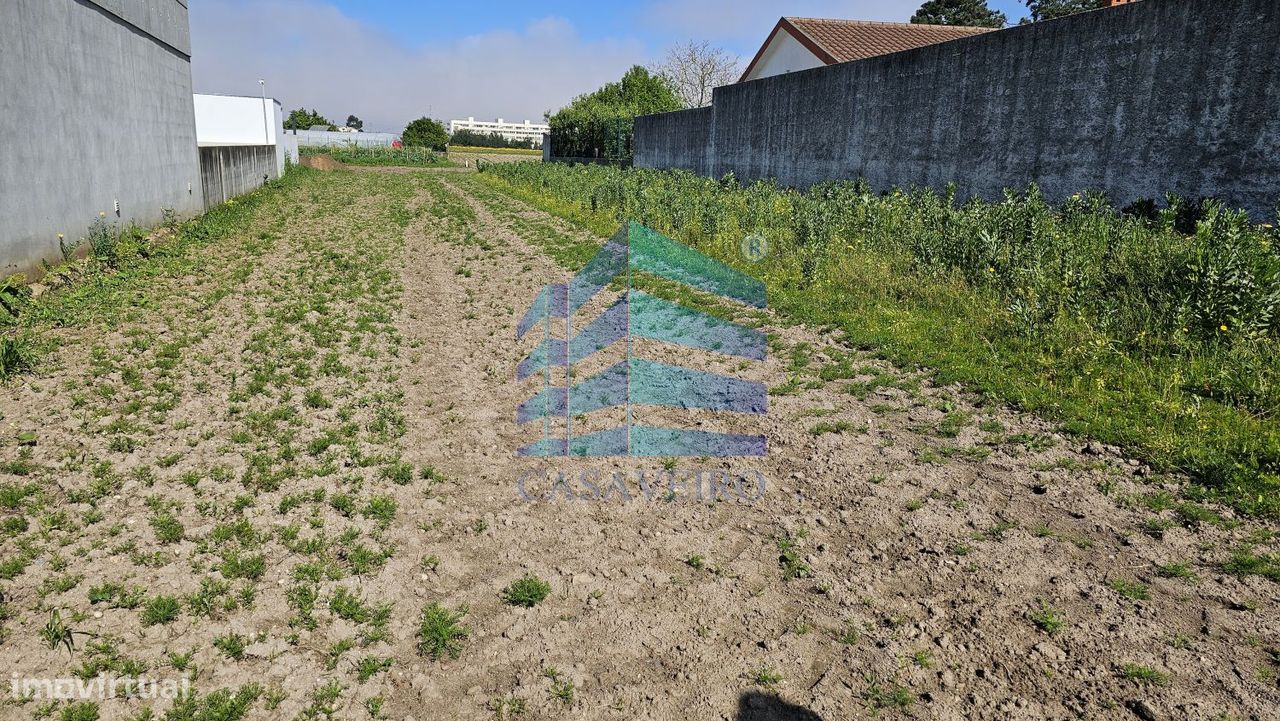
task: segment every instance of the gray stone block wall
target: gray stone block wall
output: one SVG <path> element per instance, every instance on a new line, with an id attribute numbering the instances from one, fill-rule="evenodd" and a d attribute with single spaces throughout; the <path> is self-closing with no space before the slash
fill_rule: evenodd
<path id="1" fill-rule="evenodd" d="M 1260 220 L 1273 223 L 1280 194 L 1280 3 L 1275 0 L 1145 0 L 1131 4 L 880 57 L 716 88 L 712 108 L 638 118 L 636 126 L 635 166 L 685 168 L 716 177 L 732 170 L 741 180 L 773 177 L 786 186 L 804 187 L 828 179 L 866 178 L 874 187 L 957 184 L 962 194 L 998 199 L 1004 187 L 1023 188 L 1034 181 L 1054 201 L 1086 189 L 1106 190 L 1120 206 L 1141 198 L 1163 199 L 1164 193 L 1218 197 Z"/>

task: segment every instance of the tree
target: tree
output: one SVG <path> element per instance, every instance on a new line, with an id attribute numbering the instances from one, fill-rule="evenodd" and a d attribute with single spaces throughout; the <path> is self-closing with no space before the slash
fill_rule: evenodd
<path id="1" fill-rule="evenodd" d="M 734 83 L 741 74 L 741 63 L 739 58 L 718 47 L 712 47 L 707 41 L 697 42 L 690 41 L 670 47 L 663 62 L 653 68 L 653 72 L 667 79 L 669 83 L 686 107 L 693 108 L 711 105 L 713 88 Z"/>
<path id="2" fill-rule="evenodd" d="M 496 132 L 482 133 L 471 130 L 461 129 L 451 135 L 450 144 L 456 146 L 499 148 L 535 148 L 540 147 L 540 142 L 533 139 L 520 140 L 508 138 Z"/>
<path id="3" fill-rule="evenodd" d="M 1026 4 L 1031 14 L 1030 21 L 1035 22 L 1053 19 L 1100 8 L 1103 3 L 1099 0 L 1026 0 Z"/>
<path id="4" fill-rule="evenodd" d="M 1005 13 L 990 9 L 986 0 L 926 0 L 911 18 L 910 23 L 921 24 L 1001 28 L 1007 24 L 1008 20 Z"/>
<path id="5" fill-rule="evenodd" d="M 407 147 L 426 147 L 435 150 L 445 150 L 450 137 L 441 122 L 424 117 L 420 117 L 407 125 L 401 136 L 402 143 Z"/>
<path id="6" fill-rule="evenodd" d="M 327 126 L 332 130 L 333 124 L 326 118 L 313 109 L 309 111 L 302 108 L 291 111 L 288 117 L 283 123 L 283 127 L 287 129 L 299 129 L 304 130 L 316 125 L 322 125 Z"/>
<path id="7" fill-rule="evenodd" d="M 588 157 L 620 160 L 630 158 L 635 116 L 683 109 L 684 105 L 666 78 L 651 73 L 642 66 L 634 66 L 617 82 L 607 83 L 596 91 L 576 97 L 569 105 L 547 116 L 552 135 L 552 152 L 558 157 Z"/>
<path id="8" fill-rule="evenodd" d="M 364 124 L 357 116 L 349 115 L 346 121 L 346 126 L 361 132 Z"/>

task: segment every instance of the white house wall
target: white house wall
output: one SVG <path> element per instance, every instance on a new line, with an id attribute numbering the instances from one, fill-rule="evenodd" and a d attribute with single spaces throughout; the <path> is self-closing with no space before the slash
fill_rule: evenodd
<path id="1" fill-rule="evenodd" d="M 750 74 L 745 80 L 753 80 L 822 66 L 826 64 L 783 28 L 776 33 Z"/>

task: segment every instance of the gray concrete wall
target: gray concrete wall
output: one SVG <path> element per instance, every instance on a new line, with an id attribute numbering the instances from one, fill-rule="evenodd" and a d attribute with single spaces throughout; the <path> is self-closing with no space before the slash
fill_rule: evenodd
<path id="1" fill-rule="evenodd" d="M 263 185 L 266 178 L 279 178 L 276 145 L 262 146 L 212 146 L 199 148 L 199 154 L 204 208 L 211 208 L 229 199 L 252 190 Z"/>
<path id="2" fill-rule="evenodd" d="M 636 120 L 635 166 L 685 169 L 701 175 L 713 175 L 716 160 L 714 130 L 714 112 L 711 106 L 681 111 L 640 117 Z M 644 164 L 640 163 L 643 152 Z M 646 142 L 641 143 L 642 136 Z"/>
<path id="3" fill-rule="evenodd" d="M 962 194 L 998 198 L 1003 188 L 1037 183 L 1054 201 L 1084 189 L 1106 190 L 1120 206 L 1141 198 L 1163 199 L 1164 192 L 1220 198 L 1264 221 L 1274 218 L 1280 185 L 1280 4 L 1276 0 L 1147 0 L 1129 5 L 1006 30 L 873 59 L 805 71 L 715 89 L 709 140 L 697 148 L 703 109 L 637 119 L 636 167 L 700 167 L 703 174 L 718 176 L 731 170 L 741 179 L 775 177 L 784 185 L 803 187 L 822 180 L 864 177 L 875 187 L 958 184 Z"/>
<path id="4" fill-rule="evenodd" d="M 7 139 L 0 154 L 0 274 L 36 271 L 41 260 L 59 261 L 58 232 L 73 240 L 83 235 L 100 211 L 111 219 L 148 225 L 160 222 L 162 208 L 172 208 L 183 217 L 203 210 L 192 99 L 189 32 L 185 0 L 4 0 L 0 33 L 0 136 Z"/>

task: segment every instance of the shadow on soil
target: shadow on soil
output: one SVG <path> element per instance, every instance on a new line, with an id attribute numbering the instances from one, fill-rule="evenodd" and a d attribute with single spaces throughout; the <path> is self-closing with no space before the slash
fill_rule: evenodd
<path id="1" fill-rule="evenodd" d="M 755 692 L 747 692 L 740 697 L 738 711 L 735 721 L 823 721 L 819 715 L 805 708 L 784 701 L 774 695 Z"/>

